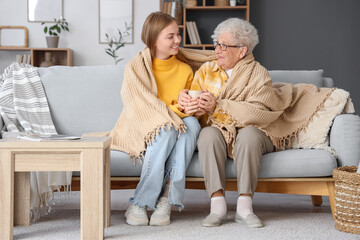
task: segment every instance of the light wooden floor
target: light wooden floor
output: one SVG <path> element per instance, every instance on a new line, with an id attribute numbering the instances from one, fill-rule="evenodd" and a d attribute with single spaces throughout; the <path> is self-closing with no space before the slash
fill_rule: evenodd
<path id="1" fill-rule="evenodd" d="M 328 197 L 323 197 L 323 203 L 320 207 L 313 206 L 310 196 L 302 195 L 282 194 L 260 193 L 256 193 L 253 199 L 254 203 L 253 207 L 255 212 L 301 212 L 305 213 L 310 212 L 316 212 L 331 213 L 331 211 Z M 201 211 L 208 212 L 210 202 L 206 191 L 202 190 L 189 190 L 191 189 L 185 191 L 185 195 L 183 203 L 185 207 L 183 211 Z M 128 205 L 128 199 L 133 196 L 134 190 L 112 190 L 111 195 L 111 210 L 126 210 Z M 53 206 L 53 209 L 80 209 L 80 192 L 71 192 L 71 198 L 64 201 Z M 226 197 L 228 210 L 236 210 L 237 192 L 227 192 Z M 176 208 L 172 209 L 176 211 Z"/>

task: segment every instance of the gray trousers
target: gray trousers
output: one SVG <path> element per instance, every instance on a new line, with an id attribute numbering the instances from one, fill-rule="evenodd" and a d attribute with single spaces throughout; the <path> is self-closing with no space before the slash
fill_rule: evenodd
<path id="1" fill-rule="evenodd" d="M 274 147 L 269 137 L 267 137 L 265 133 L 254 127 L 246 127 L 238 130 L 234 148 L 234 156 L 235 154 L 234 164 L 237 176 L 237 186 L 238 194 L 254 194 L 257 184 L 258 175 L 263 154 L 269 153 L 274 151 Z M 197 143 L 199 158 L 203 173 L 204 176 L 206 189 L 210 197 L 215 192 L 219 190 L 225 191 L 226 180 L 225 173 L 227 157 L 227 146 L 222 134 L 216 127 L 206 127 L 201 130 Z"/>

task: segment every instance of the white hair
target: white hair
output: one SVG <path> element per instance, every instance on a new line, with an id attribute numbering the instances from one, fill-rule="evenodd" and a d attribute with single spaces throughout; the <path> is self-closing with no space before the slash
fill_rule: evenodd
<path id="1" fill-rule="evenodd" d="M 217 40 L 219 36 L 220 35 L 224 33 L 231 33 L 233 38 L 233 39 L 238 42 L 232 44 L 239 44 L 248 48 L 247 54 L 251 53 L 255 47 L 259 42 L 259 39 L 258 34 L 256 29 L 252 24 L 247 21 L 237 18 L 231 18 L 222 22 L 218 25 L 214 31 L 214 34 L 210 37 L 212 37 L 213 41 L 218 41 Z"/>

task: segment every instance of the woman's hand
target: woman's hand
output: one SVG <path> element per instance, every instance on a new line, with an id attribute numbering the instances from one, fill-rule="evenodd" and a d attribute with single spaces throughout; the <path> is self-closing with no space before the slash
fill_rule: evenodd
<path id="1" fill-rule="evenodd" d="M 197 112 L 194 113 L 195 118 L 196 117 L 199 117 L 205 114 L 206 112 L 206 111 L 200 108 L 198 108 Z"/>
<path id="2" fill-rule="evenodd" d="M 191 98 L 188 94 L 189 89 L 184 89 L 179 93 L 178 100 L 178 104 L 181 109 L 185 109 L 185 108 L 189 102 L 190 102 Z"/>
<path id="3" fill-rule="evenodd" d="M 203 93 L 198 97 L 200 97 L 198 107 L 203 110 L 210 113 L 211 114 L 215 111 L 216 105 L 216 97 L 206 89 L 205 88 L 204 93 Z"/>
<path id="4" fill-rule="evenodd" d="M 199 109 L 198 108 L 198 99 L 196 98 L 190 98 L 189 102 L 187 103 L 186 104 L 183 111 L 186 114 L 190 114 L 188 115 L 196 113 Z"/>

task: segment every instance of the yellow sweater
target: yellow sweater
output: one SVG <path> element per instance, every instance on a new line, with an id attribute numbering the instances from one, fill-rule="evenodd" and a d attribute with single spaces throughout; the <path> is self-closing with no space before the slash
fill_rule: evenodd
<path id="1" fill-rule="evenodd" d="M 153 60 L 152 67 L 156 82 L 157 86 L 157 97 L 160 99 L 181 118 L 187 117 L 188 115 L 180 111 L 177 102 L 177 98 L 181 90 L 190 88 L 193 78 L 193 71 L 189 65 L 177 59 L 175 55 L 170 58 L 165 60 L 154 58 Z"/>

